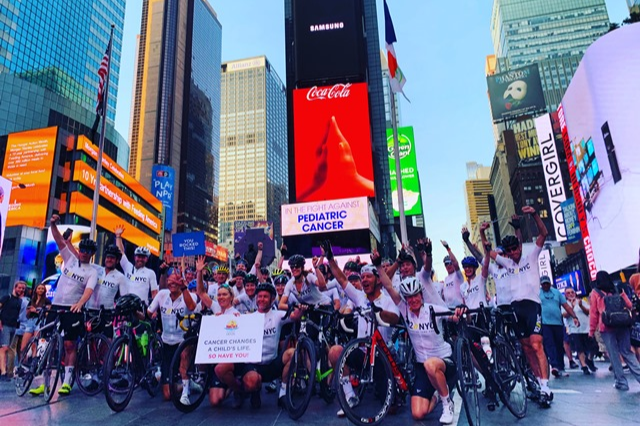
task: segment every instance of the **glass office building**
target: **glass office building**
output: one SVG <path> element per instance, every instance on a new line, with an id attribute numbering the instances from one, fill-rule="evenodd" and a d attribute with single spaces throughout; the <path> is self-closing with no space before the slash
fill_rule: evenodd
<path id="1" fill-rule="evenodd" d="M 218 187 L 220 135 L 220 76 L 222 27 L 214 10 L 207 0 L 143 0 L 140 36 L 138 40 L 138 54 L 131 126 L 131 146 L 130 173 L 146 187 L 151 189 L 153 165 L 158 164 L 172 166 L 177 178 L 174 189 L 174 216 L 167 219 L 177 232 L 204 231 L 208 241 L 217 242 Z"/>
<path id="2" fill-rule="evenodd" d="M 126 168 L 129 150 L 126 142 L 113 128 L 117 98 L 122 38 L 125 10 L 125 0 L 86 0 L 79 2 L 71 2 L 63 0 L 32 0 L 28 1 L 2 1 L 0 7 L 0 136 L 14 132 L 57 125 L 74 134 L 90 134 L 94 120 L 99 78 L 97 72 L 108 45 L 111 24 L 115 24 L 110 83 L 106 152 Z"/>
<path id="3" fill-rule="evenodd" d="M 285 86 L 266 57 L 262 56 L 222 64 L 222 113 L 221 117 L 219 242 L 228 248 L 233 248 L 234 221 L 273 221 L 275 235 L 280 237 L 281 223 L 281 205 L 288 202 L 287 110 Z"/>

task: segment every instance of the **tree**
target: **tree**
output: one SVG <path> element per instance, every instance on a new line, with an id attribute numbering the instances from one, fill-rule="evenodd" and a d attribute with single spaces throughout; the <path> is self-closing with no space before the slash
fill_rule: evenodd
<path id="1" fill-rule="evenodd" d="M 629 17 L 623 20 L 623 24 L 626 25 L 634 23 L 640 22 L 640 12 L 631 12 Z"/>
<path id="2" fill-rule="evenodd" d="M 613 22 L 611 22 L 609 28 L 608 32 L 614 31 L 615 30 L 619 28 L 620 28 L 620 24 Z"/>

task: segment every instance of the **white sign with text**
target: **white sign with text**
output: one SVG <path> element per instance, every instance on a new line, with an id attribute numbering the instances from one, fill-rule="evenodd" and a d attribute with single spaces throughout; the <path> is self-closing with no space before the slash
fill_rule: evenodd
<path id="1" fill-rule="evenodd" d="M 195 364 L 240 363 L 256 363 L 261 361 L 264 330 L 264 314 L 257 314 L 236 316 L 232 315 L 208 316 L 203 317 L 198 341 Z"/>

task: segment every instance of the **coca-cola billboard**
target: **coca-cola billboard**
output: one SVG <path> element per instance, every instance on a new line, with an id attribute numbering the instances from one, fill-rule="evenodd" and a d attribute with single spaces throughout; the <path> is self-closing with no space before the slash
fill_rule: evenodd
<path id="1" fill-rule="evenodd" d="M 341 80 L 360 81 L 364 79 L 366 63 L 366 50 L 364 45 L 363 14 L 362 0 L 293 0 L 294 39 L 295 57 L 295 77 L 298 87 L 309 87 L 315 82 L 325 82 L 331 80 Z"/>
<path id="2" fill-rule="evenodd" d="M 294 116 L 294 150 L 296 193 L 296 202 L 305 202 L 358 197 L 364 196 L 371 197 L 375 195 L 373 181 L 373 170 L 368 100 L 368 89 L 366 83 L 342 84 L 294 90 L 293 98 Z"/>

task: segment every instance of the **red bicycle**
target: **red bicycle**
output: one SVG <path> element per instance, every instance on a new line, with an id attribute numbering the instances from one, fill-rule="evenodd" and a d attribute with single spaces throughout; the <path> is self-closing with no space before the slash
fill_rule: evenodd
<path id="1" fill-rule="evenodd" d="M 337 381 L 337 394 L 341 407 L 350 421 L 357 425 L 377 425 L 382 421 L 397 401 L 404 401 L 411 385 L 404 367 L 399 364 L 378 329 L 378 325 L 386 325 L 379 316 L 380 309 L 374 305 L 367 309 L 356 308 L 356 312 L 363 318 L 367 320 L 370 332 L 369 337 L 354 339 L 345 346 L 337 364 L 335 377 Z"/>

